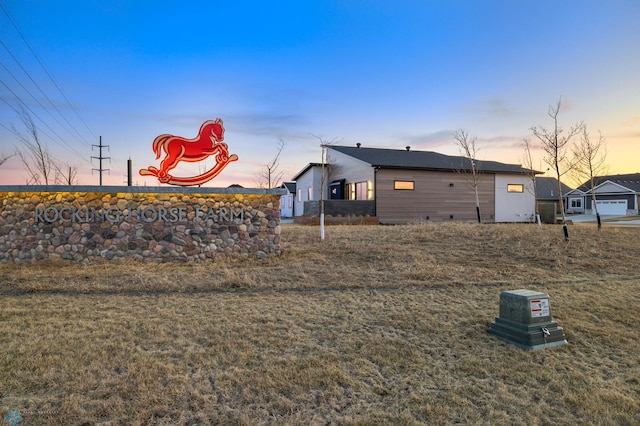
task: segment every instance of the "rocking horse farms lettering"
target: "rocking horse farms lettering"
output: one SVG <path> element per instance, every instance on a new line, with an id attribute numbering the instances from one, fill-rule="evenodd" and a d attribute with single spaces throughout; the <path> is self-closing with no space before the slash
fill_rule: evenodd
<path id="1" fill-rule="evenodd" d="M 202 185 L 215 177 L 231 162 L 238 160 L 237 154 L 229 154 L 228 145 L 223 142 L 225 130 L 222 119 L 205 121 L 201 126 L 197 137 L 192 139 L 166 134 L 156 137 L 152 145 L 157 160 L 161 158 L 163 151 L 165 155 L 160 164 L 160 169 L 150 165 L 147 169 L 140 169 L 139 174 L 145 176 L 150 175 L 158 177 L 159 182 L 179 186 L 185 186 Z M 204 160 L 215 154 L 216 166 L 204 173 L 191 177 L 180 177 L 172 176 L 169 172 L 175 168 L 180 161 L 191 162 L 196 162 Z"/>

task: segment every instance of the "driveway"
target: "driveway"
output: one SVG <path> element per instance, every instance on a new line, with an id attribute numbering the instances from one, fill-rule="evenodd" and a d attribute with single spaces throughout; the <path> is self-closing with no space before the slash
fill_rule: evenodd
<path id="1" fill-rule="evenodd" d="M 601 215 L 601 219 L 603 226 L 612 225 L 637 226 L 640 226 L 640 216 L 619 216 Z M 567 215 L 567 219 L 575 223 L 597 224 L 596 215 L 582 214 L 573 214 L 571 215 Z"/>

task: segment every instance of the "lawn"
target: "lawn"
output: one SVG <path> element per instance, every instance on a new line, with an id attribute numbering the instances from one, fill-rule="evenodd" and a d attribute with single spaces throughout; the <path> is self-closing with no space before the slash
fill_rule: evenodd
<path id="1" fill-rule="evenodd" d="M 398 226 L 328 226 L 325 240 L 320 242 L 318 227 L 282 225 L 283 255 L 277 258 L 181 264 L 101 263 L 89 265 L 37 264 L 28 266 L 0 265 L 0 414 L 19 409 L 24 424 L 166 424 L 293 425 L 336 424 L 350 425 L 389 424 L 640 424 L 640 274 L 637 253 L 640 228 L 586 225 L 570 226 L 571 241 L 565 242 L 559 226 L 442 223 Z M 549 293 L 553 318 L 566 331 L 568 346 L 526 352 L 489 335 L 486 330 L 498 314 L 500 291 L 522 288 Z"/>

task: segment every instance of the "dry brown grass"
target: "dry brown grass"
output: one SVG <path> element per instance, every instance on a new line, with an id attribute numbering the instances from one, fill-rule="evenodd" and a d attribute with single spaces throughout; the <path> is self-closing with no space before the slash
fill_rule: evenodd
<path id="1" fill-rule="evenodd" d="M 640 228 L 606 227 L 599 233 L 592 224 L 571 226 L 571 241 L 565 244 L 558 226 L 441 224 L 437 225 L 328 227 L 326 241 L 319 241 L 317 227 L 283 226 L 283 256 L 275 259 L 194 264 L 124 264 L 0 266 L 0 337 L 0 415 L 11 409 L 20 409 L 25 424 L 348 424 L 640 424 L 640 272 L 636 269 Z M 487 334 L 488 326 L 497 314 L 500 290 L 526 288 L 550 293 L 553 318 L 564 328 L 570 345 L 525 353 Z"/>

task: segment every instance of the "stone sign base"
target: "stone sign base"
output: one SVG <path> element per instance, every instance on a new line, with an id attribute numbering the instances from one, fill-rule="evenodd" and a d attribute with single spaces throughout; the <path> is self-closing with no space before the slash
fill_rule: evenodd
<path id="1" fill-rule="evenodd" d="M 566 338 L 563 329 L 557 323 L 552 320 L 548 294 L 526 290 L 514 290 L 512 291 L 503 291 L 500 296 L 500 314 L 490 326 L 489 333 L 525 350 L 534 350 L 555 347 L 567 344 Z"/>
<path id="2" fill-rule="evenodd" d="M 267 257 L 280 255 L 280 221 L 279 200 L 284 190 L 272 189 L 175 187 L 0 186 L 0 263 L 26 264 L 46 260 L 65 260 L 73 262 L 86 262 L 94 260 L 115 260 L 128 258 L 146 262 L 184 261 L 199 261 L 224 257 Z"/>

